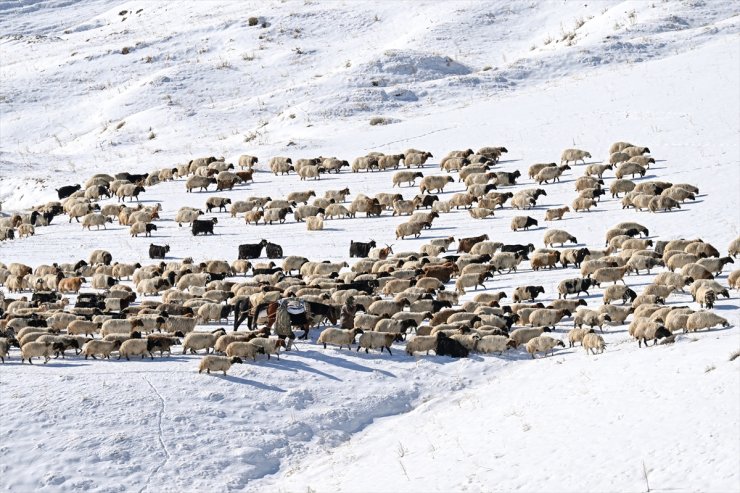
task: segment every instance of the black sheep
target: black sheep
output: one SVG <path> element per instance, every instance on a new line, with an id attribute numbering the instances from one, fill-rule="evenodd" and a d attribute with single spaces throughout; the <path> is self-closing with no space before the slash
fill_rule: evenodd
<path id="1" fill-rule="evenodd" d="M 194 237 L 199 234 L 203 234 L 205 235 L 209 234 L 214 235 L 214 225 L 218 223 L 217 218 L 212 218 L 208 220 L 194 220 L 192 224 L 192 233 Z"/>
<path id="2" fill-rule="evenodd" d="M 77 185 L 73 185 L 63 186 L 55 190 L 57 191 L 59 200 L 65 199 L 73 194 L 82 188 L 78 183 Z"/>
<path id="3" fill-rule="evenodd" d="M 259 243 L 255 244 L 245 244 L 239 245 L 238 250 L 238 259 L 255 259 L 260 257 L 263 248 L 268 244 L 267 240 L 262 239 Z"/>
<path id="4" fill-rule="evenodd" d="M 283 251 L 281 246 L 273 243 L 267 242 L 265 247 L 266 251 L 266 254 L 269 259 L 275 259 L 283 257 Z"/>
<path id="5" fill-rule="evenodd" d="M 351 240 L 350 249 L 350 258 L 355 257 L 364 258 L 368 257 L 369 253 L 371 249 L 376 247 L 376 243 L 373 239 L 369 242 L 356 242 Z"/>
<path id="6" fill-rule="evenodd" d="M 151 259 L 164 259 L 166 254 L 171 250 L 169 245 L 162 246 L 150 244 L 149 251 L 149 255 Z"/>
<path id="7" fill-rule="evenodd" d="M 437 332 L 437 345 L 435 351 L 438 356 L 448 356 L 457 358 L 469 356 L 469 351 L 458 341 L 450 338 L 443 332 Z"/>

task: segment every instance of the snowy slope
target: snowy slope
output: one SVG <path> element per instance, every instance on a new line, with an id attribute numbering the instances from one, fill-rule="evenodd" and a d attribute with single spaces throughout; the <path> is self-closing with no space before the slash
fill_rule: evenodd
<path id="1" fill-rule="evenodd" d="M 572 213 L 555 226 L 572 232 L 582 245 L 601 248 L 606 228 L 626 219 L 645 223 L 654 239 L 701 237 L 724 251 L 740 231 L 740 120 L 740 58 L 737 9 L 731 4 L 687 2 L 621 2 L 508 5 L 504 2 L 408 3 L 401 12 L 392 3 L 114 3 L 3 2 L 0 79 L 0 198 L 8 211 L 55 199 L 54 186 L 83 181 L 96 172 L 149 171 L 212 153 L 234 161 L 243 153 L 304 157 L 335 155 L 347 160 L 370 151 L 400 152 L 409 147 L 430 149 L 435 157 L 424 175 L 441 173 L 435 164 L 450 150 L 503 144 L 510 150 L 496 170 L 520 170 L 524 176 L 512 191 L 536 186 L 525 174 L 531 163 L 556 161 L 567 146 L 590 150 L 596 163 L 607 158 L 609 143 L 624 139 L 649 146 L 658 161 L 645 178 L 691 183 L 702 189 L 698 200 L 666 215 L 623 211 L 617 199 L 604 198 L 592 213 Z M 676 345 L 638 350 L 623 326 L 608 329 L 606 354 L 588 358 L 579 347 L 533 363 L 524 351 L 457 361 L 434 357 L 408 357 L 397 343 L 392 356 L 322 349 L 311 341 L 276 360 L 234 367 L 226 378 L 196 374 L 199 357 L 182 355 L 142 362 L 66 360 L 32 367 L 20 366 L 17 350 L 1 369 L 0 488 L 11 491 L 179 491 L 226 490 L 337 491 L 644 490 L 643 463 L 652 489 L 687 491 L 740 490 L 739 359 L 727 361 L 740 345 L 737 291 L 714 308 L 733 323 L 732 328 L 679 336 Z M 171 258 L 236 258 L 237 245 L 265 237 L 282 245 L 285 252 L 320 259 L 346 259 L 350 239 L 393 243 L 396 252 L 412 250 L 434 237 L 488 235 L 496 241 L 542 245 L 544 209 L 572 202 L 581 164 L 565 175 L 529 214 L 542 222 L 533 231 L 511 233 L 510 218 L 521 213 L 506 207 L 489 220 L 473 221 L 465 211 L 443 214 L 419 240 L 396 241 L 393 231 L 405 219 L 389 216 L 328 221 L 324 232 L 306 232 L 303 224 L 246 227 L 242 219 L 218 213 L 217 237 L 195 237 L 172 221 L 180 205 L 203 205 L 208 196 L 284 195 L 293 190 L 350 188 L 353 196 L 390 190 L 392 172 L 330 175 L 309 183 L 260 171 L 253 184 L 230 192 L 184 193 L 184 178 L 148 188 L 141 202 L 164 206 L 154 238 L 131 238 L 123 225 L 88 233 L 62 216 L 31 238 L 0 243 L 0 261 L 37 264 L 85 259 L 94 248 L 107 248 L 117 261 L 141 261 L 150 242 L 172 245 Z M 497 291 L 528 284 L 544 284 L 548 302 L 561 278 L 578 276 L 575 270 L 533 273 L 526 264 L 519 273 L 494 277 L 485 287 Z M 688 294 L 674 294 L 668 304 L 697 306 Z M 638 290 L 651 281 L 649 275 L 626 278 Z M 398 120 L 387 126 L 369 126 L 373 115 Z M 268 27 L 248 27 L 249 15 L 260 16 Z M 446 199 L 465 187 L 455 182 L 439 197 Z M 588 299 L 590 306 L 602 303 L 599 288 Z M 562 339 L 572 323 L 565 321 L 554 335 Z M 404 198 L 414 197 L 419 188 L 403 188 Z"/>

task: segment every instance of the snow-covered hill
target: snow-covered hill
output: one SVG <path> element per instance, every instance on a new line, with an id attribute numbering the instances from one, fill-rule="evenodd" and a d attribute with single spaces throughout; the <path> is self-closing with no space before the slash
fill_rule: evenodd
<path id="1" fill-rule="evenodd" d="M 625 219 L 645 223 L 654 239 L 701 237 L 726 253 L 728 243 L 740 234 L 740 59 L 738 6 L 730 2 L 417 2 L 160 2 L 2 2 L 0 8 L 0 197 L 6 212 L 56 199 L 55 187 L 84 181 L 95 172 L 151 171 L 207 155 L 225 156 L 230 163 L 246 152 L 261 157 L 254 184 L 228 192 L 184 193 L 184 179 L 148 187 L 141 201 L 164 206 L 154 238 L 130 238 L 127 227 L 112 224 L 107 231 L 85 231 L 62 215 L 33 237 L 0 243 L 0 262 L 50 263 L 79 260 L 98 247 L 110 250 L 117 261 L 143 261 L 150 242 L 172 245 L 171 259 L 236 258 L 237 245 L 265 237 L 282 245 L 286 254 L 319 259 L 346 259 L 350 239 L 392 244 L 397 252 L 415 249 L 432 238 L 486 234 L 496 241 L 542 245 L 544 210 L 573 201 L 573 183 L 585 167 L 575 165 L 528 214 L 540 220 L 540 228 L 512 234 L 508 223 L 519 212 L 506 207 L 487 220 L 473 221 L 465 210 L 444 214 L 417 240 L 396 241 L 393 229 L 405 219 L 389 216 L 328 221 L 323 232 L 306 232 L 304 224 L 245 226 L 243 219 L 220 213 L 216 237 L 195 237 L 172 221 L 180 205 L 202 206 L 209 196 L 283 195 L 292 190 L 350 188 L 353 196 L 391 190 L 391 172 L 324 175 L 320 181 L 302 182 L 295 175 L 276 177 L 263 170 L 268 157 L 334 155 L 349 160 L 371 151 L 400 152 L 409 147 L 430 149 L 435 156 L 424 175 L 440 173 L 436 163 L 450 150 L 503 144 L 510 150 L 496 170 L 523 172 L 515 190 L 536 186 L 525 174 L 531 163 L 557 161 L 565 147 L 589 149 L 595 163 L 607 159 L 609 144 L 622 139 L 649 146 L 657 161 L 645 178 L 696 184 L 702 194 L 671 214 L 636 213 L 607 195 L 591 213 L 572 213 L 555 226 L 576 235 L 580 245 L 602 248 L 606 229 Z M 311 341 L 276 360 L 234 366 L 227 377 L 197 375 L 198 357 L 177 355 L 151 362 L 92 361 L 74 358 L 31 367 L 20 365 L 17 349 L 0 370 L 0 488 L 9 491 L 200 491 L 207 489 L 238 491 L 408 491 L 613 490 L 740 491 L 740 359 L 729 360 L 740 346 L 738 292 L 714 308 L 733 323 L 731 328 L 678 336 L 676 344 L 639 350 L 622 325 L 606 330 L 607 353 L 589 358 L 578 348 L 557 351 L 553 357 L 532 361 L 524 351 L 459 360 L 405 356 L 401 342 L 391 356 L 323 349 Z M 518 273 L 494 277 L 485 288 L 498 291 L 528 284 L 545 285 L 544 303 L 557 297 L 556 283 L 578 271 L 532 272 L 527 264 Z M 688 294 L 675 293 L 667 303 L 698 308 Z M 626 283 L 640 291 L 653 276 L 629 276 Z M 453 183 L 440 198 L 465 190 L 462 183 Z M 573 322 L 567 319 L 554 335 L 562 339 Z M 601 304 L 601 289 L 587 298 L 590 306 Z M 390 124 L 370 126 L 372 117 L 385 117 Z M 419 188 L 402 188 L 404 198 L 414 197 Z"/>

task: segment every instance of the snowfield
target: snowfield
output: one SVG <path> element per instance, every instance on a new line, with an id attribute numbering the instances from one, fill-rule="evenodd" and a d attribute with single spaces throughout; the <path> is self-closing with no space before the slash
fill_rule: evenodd
<path id="1" fill-rule="evenodd" d="M 350 240 L 392 244 L 396 253 L 416 250 L 431 239 L 488 234 L 493 241 L 541 246 L 547 228 L 565 229 L 577 238 L 579 247 L 603 248 L 605 230 L 622 221 L 638 221 L 649 228 L 651 239 L 703 238 L 726 256 L 729 243 L 740 234 L 740 8 L 731 2 L 478 2 L 298 2 L 0 2 L 0 199 L 4 215 L 57 199 L 55 187 L 83 182 L 95 173 L 149 172 L 213 154 L 236 164 L 241 153 L 260 156 L 253 183 L 222 192 L 185 193 L 185 177 L 146 188 L 140 203 L 163 205 L 153 238 L 133 237 L 116 221 L 105 230 L 87 231 L 63 214 L 31 237 L 0 242 L 0 262 L 36 265 L 86 260 L 94 249 L 110 250 L 115 261 L 148 263 L 148 244 L 171 245 L 167 260 L 236 259 L 238 245 L 266 239 L 282 245 L 285 254 L 320 260 L 347 260 Z M 588 357 L 580 346 L 567 348 L 568 317 L 552 333 L 567 345 L 535 361 L 521 348 L 501 356 L 474 354 L 464 359 L 404 354 L 404 342 L 393 344 L 393 355 L 318 346 L 318 329 L 294 351 L 232 367 L 227 376 L 196 373 L 202 355 L 183 355 L 178 345 L 170 357 L 141 360 L 87 360 L 72 355 L 43 364 L 22 364 L 16 347 L 0 368 L 0 489 L 7 491 L 360 491 L 740 491 L 740 357 L 740 295 L 735 289 L 713 307 L 731 326 L 676 336 L 674 344 L 639 349 L 624 324 L 605 328 L 606 352 Z M 419 187 L 391 188 L 392 171 L 329 174 L 304 183 L 294 174 L 274 177 L 265 166 L 270 156 L 334 156 L 350 161 L 371 151 L 399 153 L 410 147 L 432 151 L 423 175 L 444 174 L 437 164 L 450 150 L 506 145 L 509 151 L 492 171 L 521 171 L 517 185 L 499 191 L 544 188 L 547 193 L 532 210 L 496 209 L 494 218 L 474 221 L 464 209 L 443 214 L 417 239 L 396 240 L 394 232 L 405 216 L 326 220 L 324 231 L 308 231 L 290 215 L 283 225 L 245 225 L 243 217 L 219 212 L 214 236 L 196 236 L 173 221 L 181 205 L 204 207 L 207 197 L 286 196 L 290 191 L 350 189 L 350 197 L 394 191 L 411 200 Z M 531 163 L 558 162 L 563 149 L 574 147 L 590 151 L 586 164 L 608 161 L 610 143 L 622 140 L 648 146 L 656 160 L 643 179 L 695 184 L 701 194 L 670 213 L 635 212 L 607 194 L 591 212 L 571 212 L 555 224 L 543 221 L 545 209 L 571 204 L 584 164 L 571 165 L 558 183 L 539 186 L 526 175 Z M 516 273 L 496 275 L 485 283 L 486 291 L 510 293 L 518 285 L 543 285 L 543 304 L 557 298 L 557 283 L 581 274 L 572 268 L 533 272 L 526 261 Z M 513 233 L 509 222 L 519 214 L 539 219 L 539 227 Z M 624 279 L 638 294 L 664 268 Z M 688 292 L 671 294 L 666 305 L 700 309 Z M 593 288 L 585 299 L 594 310 L 602 303 L 602 288 Z M 455 180 L 438 196 L 445 201 L 466 187 Z M 729 265 L 717 279 L 724 286 L 735 265 Z M 386 117 L 388 125 L 369 125 L 372 117 Z M 207 332 L 223 325 L 198 326 Z"/>

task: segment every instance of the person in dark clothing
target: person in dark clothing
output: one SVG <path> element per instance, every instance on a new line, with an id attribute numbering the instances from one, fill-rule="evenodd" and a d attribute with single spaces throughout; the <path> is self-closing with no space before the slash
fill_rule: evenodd
<path id="1" fill-rule="evenodd" d="M 354 329 L 354 318 L 358 308 L 356 304 L 353 296 L 349 296 L 344 304 L 341 309 L 340 314 L 340 328 L 345 329 Z"/>

